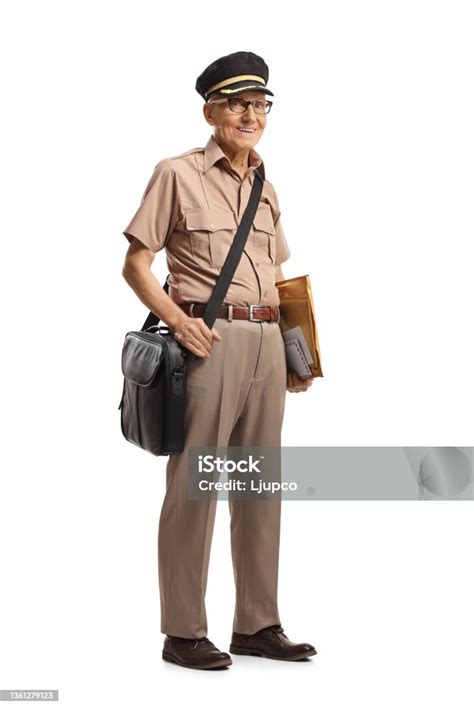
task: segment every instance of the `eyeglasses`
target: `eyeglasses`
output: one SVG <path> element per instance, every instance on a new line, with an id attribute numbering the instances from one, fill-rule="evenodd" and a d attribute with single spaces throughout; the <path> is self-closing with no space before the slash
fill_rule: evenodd
<path id="1" fill-rule="evenodd" d="M 255 113 L 260 115 L 267 114 L 270 112 L 273 102 L 268 100 L 260 99 L 248 100 L 237 97 L 225 98 L 217 100 L 212 100 L 207 103 L 219 103 L 228 102 L 228 105 L 231 111 L 241 114 L 245 112 L 250 104 L 253 106 Z"/>

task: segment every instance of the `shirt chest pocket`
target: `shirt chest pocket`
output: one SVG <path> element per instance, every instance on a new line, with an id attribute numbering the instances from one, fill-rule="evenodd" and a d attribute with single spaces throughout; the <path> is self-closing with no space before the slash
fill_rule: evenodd
<path id="1" fill-rule="evenodd" d="M 189 236 L 192 259 L 197 266 L 208 267 L 218 267 L 222 266 L 233 240 L 237 227 L 234 213 L 229 210 L 217 208 L 203 208 L 199 207 L 185 212 L 185 225 Z"/>
<path id="2" fill-rule="evenodd" d="M 276 235 L 272 212 L 270 206 L 265 203 L 261 203 L 255 216 L 253 222 L 254 229 L 253 238 L 254 247 L 258 257 L 264 261 L 269 261 L 273 264 L 275 263 L 276 241 Z"/>

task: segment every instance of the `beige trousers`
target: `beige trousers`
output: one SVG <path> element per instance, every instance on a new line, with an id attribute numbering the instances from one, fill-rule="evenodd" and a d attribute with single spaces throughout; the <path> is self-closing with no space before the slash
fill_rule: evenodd
<path id="1" fill-rule="evenodd" d="M 217 500 L 189 500 L 187 495 L 188 473 L 188 448 L 194 446 L 280 446 L 286 391 L 286 362 L 284 344 L 279 325 L 275 323 L 228 320 L 218 318 L 214 324 L 222 338 L 221 342 L 213 341 L 211 358 L 200 358 L 188 366 L 186 413 L 186 447 L 183 452 L 169 457 L 166 473 L 166 492 L 159 521 L 158 556 L 162 633 L 189 638 L 199 638 L 207 635 L 205 599 L 210 552 Z M 236 594 L 233 630 L 240 633 L 251 634 L 266 626 L 280 623 L 277 600 L 281 500 L 233 500 L 229 499 L 232 555 Z"/>

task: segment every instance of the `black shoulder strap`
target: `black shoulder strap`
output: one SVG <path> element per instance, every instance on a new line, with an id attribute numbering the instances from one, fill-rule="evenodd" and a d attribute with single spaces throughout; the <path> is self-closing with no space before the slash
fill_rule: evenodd
<path id="1" fill-rule="evenodd" d="M 153 326 L 158 325 L 160 319 L 154 312 L 150 311 L 140 331 L 144 331 Z M 163 286 L 164 291 L 168 294 L 169 288 L 168 279 L 169 281 L 169 275 L 168 275 L 165 282 Z"/>
<path id="2" fill-rule="evenodd" d="M 215 321 L 217 312 L 225 297 L 234 274 L 241 258 L 254 216 L 257 210 L 263 188 L 264 180 L 258 169 L 255 169 L 252 188 L 248 203 L 237 230 L 232 244 L 222 268 L 210 299 L 204 312 L 203 319 L 207 326 L 211 329 Z M 142 331 L 159 323 L 160 319 L 151 311 L 141 329 Z M 169 289 L 168 276 L 163 288 L 167 294 Z"/>

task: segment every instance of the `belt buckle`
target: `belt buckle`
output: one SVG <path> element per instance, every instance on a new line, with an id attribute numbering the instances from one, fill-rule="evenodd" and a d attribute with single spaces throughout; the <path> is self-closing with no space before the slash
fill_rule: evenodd
<path id="1" fill-rule="evenodd" d="M 254 304 L 249 306 L 249 321 L 256 322 L 262 322 L 262 319 L 256 318 L 253 317 L 253 309 L 256 307 L 258 307 L 258 304 Z"/>

